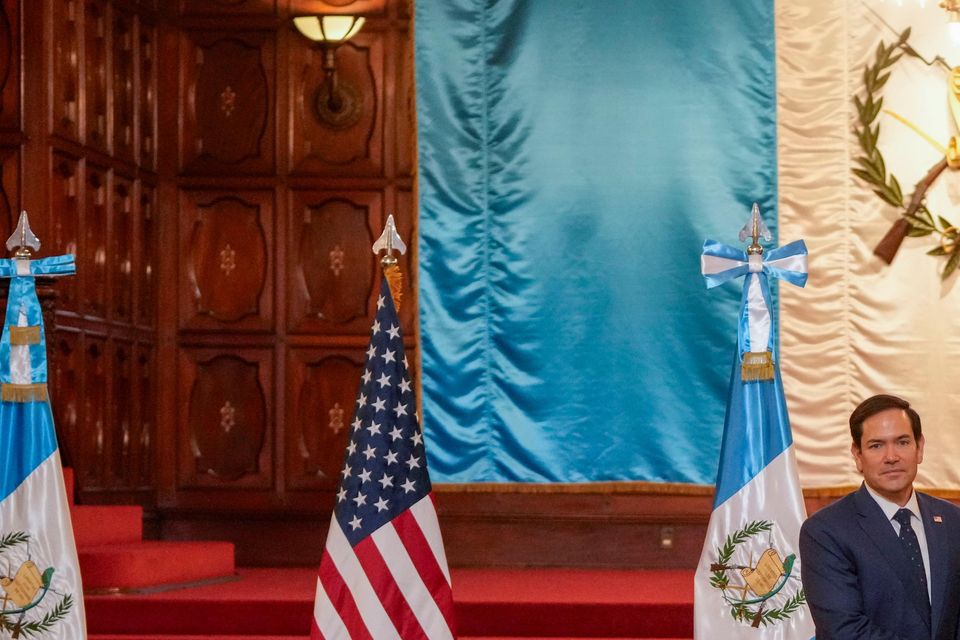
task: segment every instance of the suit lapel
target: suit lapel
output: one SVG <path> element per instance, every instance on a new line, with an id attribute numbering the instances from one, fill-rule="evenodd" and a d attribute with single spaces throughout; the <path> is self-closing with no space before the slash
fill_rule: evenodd
<path id="1" fill-rule="evenodd" d="M 859 523 L 866 536 L 870 538 L 880 551 L 882 556 L 899 579 L 907 596 L 908 600 L 912 602 L 920 617 L 926 624 L 930 624 L 927 614 L 927 593 L 921 593 L 922 587 L 910 578 L 912 571 L 909 560 L 894 530 L 892 523 L 888 520 L 880 507 L 869 493 L 863 484 L 854 496 L 859 516 Z"/>
<path id="2" fill-rule="evenodd" d="M 931 587 L 931 623 L 933 631 L 937 629 L 943 612 L 945 594 L 948 577 L 948 547 L 947 532 L 940 513 L 926 495 L 917 493 L 918 501 L 924 526 L 924 532 L 927 542 L 930 569 Z M 935 521 L 934 517 L 941 518 L 939 522 Z"/>

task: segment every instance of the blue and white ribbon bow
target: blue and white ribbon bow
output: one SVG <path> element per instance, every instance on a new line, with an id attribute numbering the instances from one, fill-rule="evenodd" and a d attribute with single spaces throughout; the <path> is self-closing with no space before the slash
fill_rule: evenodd
<path id="1" fill-rule="evenodd" d="M 752 254 L 712 240 L 705 240 L 701 258 L 701 270 L 709 289 L 742 276 L 747 276 L 744 285 L 738 324 L 738 343 L 741 362 L 747 353 L 773 352 L 773 337 L 768 277 L 779 278 L 802 288 L 807 280 L 807 248 L 802 239 L 768 251 L 764 255 Z"/>

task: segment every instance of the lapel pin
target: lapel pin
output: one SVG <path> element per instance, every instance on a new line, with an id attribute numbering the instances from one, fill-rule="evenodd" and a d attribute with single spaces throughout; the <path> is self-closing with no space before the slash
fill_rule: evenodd
<path id="1" fill-rule="evenodd" d="M 936 523 L 941 523 L 944 521 L 943 520 L 942 516 L 938 515 L 934 515 L 936 516 L 933 516 L 933 521 Z"/>

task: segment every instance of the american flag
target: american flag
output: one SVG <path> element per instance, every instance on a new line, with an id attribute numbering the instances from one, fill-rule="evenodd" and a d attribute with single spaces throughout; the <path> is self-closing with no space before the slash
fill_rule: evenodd
<path id="1" fill-rule="evenodd" d="M 455 637 L 451 584 L 427 471 L 424 444 L 416 413 L 416 403 L 408 372 L 399 322 L 387 283 L 383 279 L 346 456 L 318 578 L 311 639 L 434 639 Z"/>

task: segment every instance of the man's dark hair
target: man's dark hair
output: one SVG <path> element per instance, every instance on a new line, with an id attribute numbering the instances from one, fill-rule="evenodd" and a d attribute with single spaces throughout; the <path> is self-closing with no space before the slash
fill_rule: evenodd
<path id="1" fill-rule="evenodd" d="M 899 409 L 905 411 L 910 420 L 913 434 L 915 441 L 919 442 L 922 435 L 921 422 L 919 415 L 911 406 L 909 402 L 898 397 L 890 395 L 880 394 L 871 397 L 863 401 L 852 413 L 849 420 L 851 436 L 855 445 L 860 449 L 863 430 L 863 423 L 871 417 L 884 411 L 892 409 Z"/>

